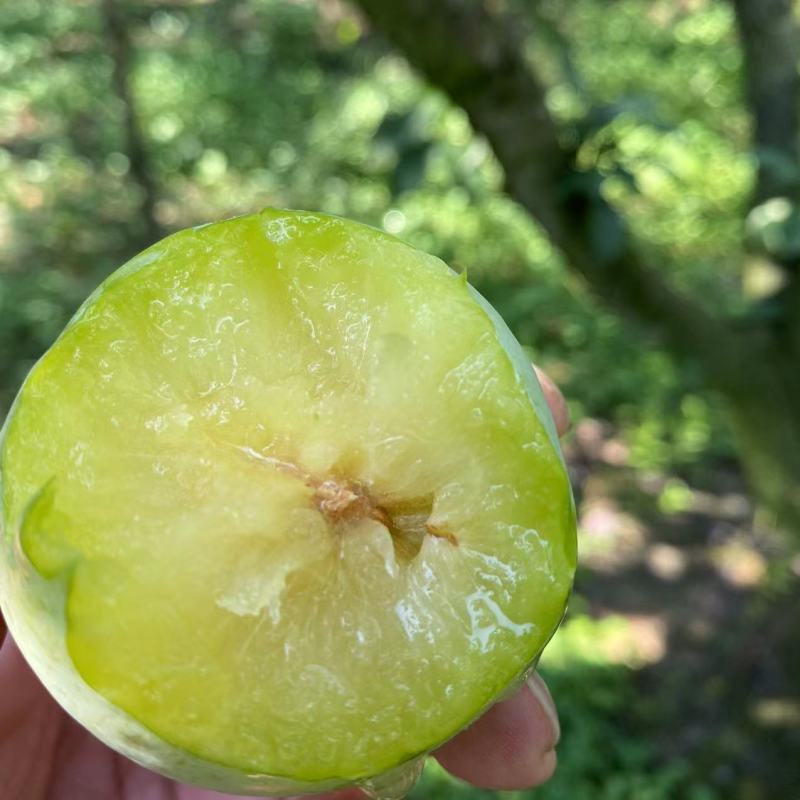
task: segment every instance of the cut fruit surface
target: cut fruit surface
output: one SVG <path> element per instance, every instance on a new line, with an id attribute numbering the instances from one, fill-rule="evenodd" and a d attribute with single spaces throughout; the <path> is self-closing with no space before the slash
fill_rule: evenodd
<path id="1" fill-rule="evenodd" d="M 270 211 L 175 234 L 141 254 L 112 277 L 86 304 L 28 378 L 8 424 L 2 450 L 4 536 L 18 542 L 37 573 L 64 584 L 68 653 L 85 683 L 164 740 L 212 763 L 304 781 L 353 780 L 377 774 L 445 740 L 491 702 L 540 652 L 563 614 L 575 566 L 575 522 L 567 476 L 557 449 L 494 322 L 466 284 L 443 263 L 371 228 L 322 214 Z"/>

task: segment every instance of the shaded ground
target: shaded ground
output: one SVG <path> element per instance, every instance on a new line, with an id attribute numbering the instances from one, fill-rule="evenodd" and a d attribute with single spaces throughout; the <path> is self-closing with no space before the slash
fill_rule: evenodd
<path id="1" fill-rule="evenodd" d="M 633 631 L 633 654 L 623 655 L 636 666 L 640 700 L 630 712 L 632 725 L 660 732 L 659 748 L 665 760 L 683 757 L 726 798 L 746 800 L 798 800 L 800 788 L 800 560 L 753 509 L 740 476 L 733 466 L 720 465 L 687 481 L 658 474 L 643 474 L 627 465 L 627 450 L 608 427 L 595 420 L 582 420 L 567 450 L 580 509 L 582 567 L 577 580 L 577 599 L 592 616 L 624 615 Z"/>

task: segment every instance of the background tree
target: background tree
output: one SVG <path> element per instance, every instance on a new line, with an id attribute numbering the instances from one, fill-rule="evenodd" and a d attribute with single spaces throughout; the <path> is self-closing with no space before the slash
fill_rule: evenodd
<path id="1" fill-rule="evenodd" d="M 738 0 L 734 3 L 745 53 L 745 85 L 754 120 L 754 144 L 759 166 L 754 199 L 760 205 L 750 213 L 754 237 L 781 269 L 782 281 L 777 292 L 733 317 L 713 314 L 697 297 L 675 289 L 653 255 L 643 256 L 625 222 L 603 193 L 604 178 L 597 170 L 577 163 L 581 135 L 563 136 L 548 107 L 546 87 L 525 53 L 523 27 L 512 13 L 493 12 L 480 0 L 444 0 L 433 4 L 423 0 L 357 0 L 364 12 L 428 79 L 466 110 L 475 129 L 487 137 L 505 171 L 507 192 L 532 214 L 567 260 L 597 295 L 659 334 L 680 357 L 698 361 L 712 386 L 725 396 L 750 477 L 763 499 L 781 515 L 782 523 L 800 531 L 800 288 L 795 233 L 799 218 L 795 200 L 798 184 L 798 113 L 797 34 L 790 0 Z"/>

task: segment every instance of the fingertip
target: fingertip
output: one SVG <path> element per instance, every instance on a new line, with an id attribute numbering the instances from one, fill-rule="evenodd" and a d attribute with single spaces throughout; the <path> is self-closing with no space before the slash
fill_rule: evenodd
<path id="1" fill-rule="evenodd" d="M 568 406 L 562 393 L 553 381 L 545 372 L 535 365 L 533 367 L 540 385 L 547 404 L 550 409 L 559 437 L 564 435 L 569 428 L 570 424 L 570 414 Z"/>
<path id="2" fill-rule="evenodd" d="M 561 733 L 560 722 L 554 700 L 550 691 L 546 683 L 538 673 L 534 671 L 527 680 L 527 686 L 541 707 L 548 717 L 552 726 L 554 736 L 553 741 L 553 749 L 557 746 L 560 740 Z"/>
<path id="3" fill-rule="evenodd" d="M 540 785 L 550 780 L 556 771 L 558 759 L 557 750 L 553 749 L 544 754 L 540 762 L 539 767 L 538 783 L 535 785 Z"/>
<path id="4" fill-rule="evenodd" d="M 554 713 L 547 710 L 537 691 L 528 683 L 509 699 L 498 703 L 471 726 L 433 754 L 443 767 L 457 777 L 479 787 L 498 790 L 519 790 L 537 786 L 547 781 L 553 774 L 557 761 L 555 747 L 558 737 L 558 730 L 551 719 Z"/>

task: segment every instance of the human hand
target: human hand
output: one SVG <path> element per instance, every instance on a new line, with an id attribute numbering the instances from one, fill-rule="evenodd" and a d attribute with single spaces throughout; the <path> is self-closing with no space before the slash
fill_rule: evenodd
<path id="1" fill-rule="evenodd" d="M 0 615 L 0 797 L 4 800 L 235 800 L 232 796 L 176 783 L 143 768 L 110 749 L 80 726 L 53 700 L 29 668 L 11 637 L 6 635 L 5 625 Z M 495 705 L 476 722 L 432 754 L 452 774 L 476 786 L 498 789 L 530 788 L 548 780 L 555 768 L 559 726 L 555 707 L 543 680 L 535 674 L 514 696 Z M 564 398 L 549 378 L 537 368 L 537 374 L 560 436 L 568 428 L 568 412 Z M 319 800 L 362 800 L 361 792 L 353 789 L 319 796 Z"/>

